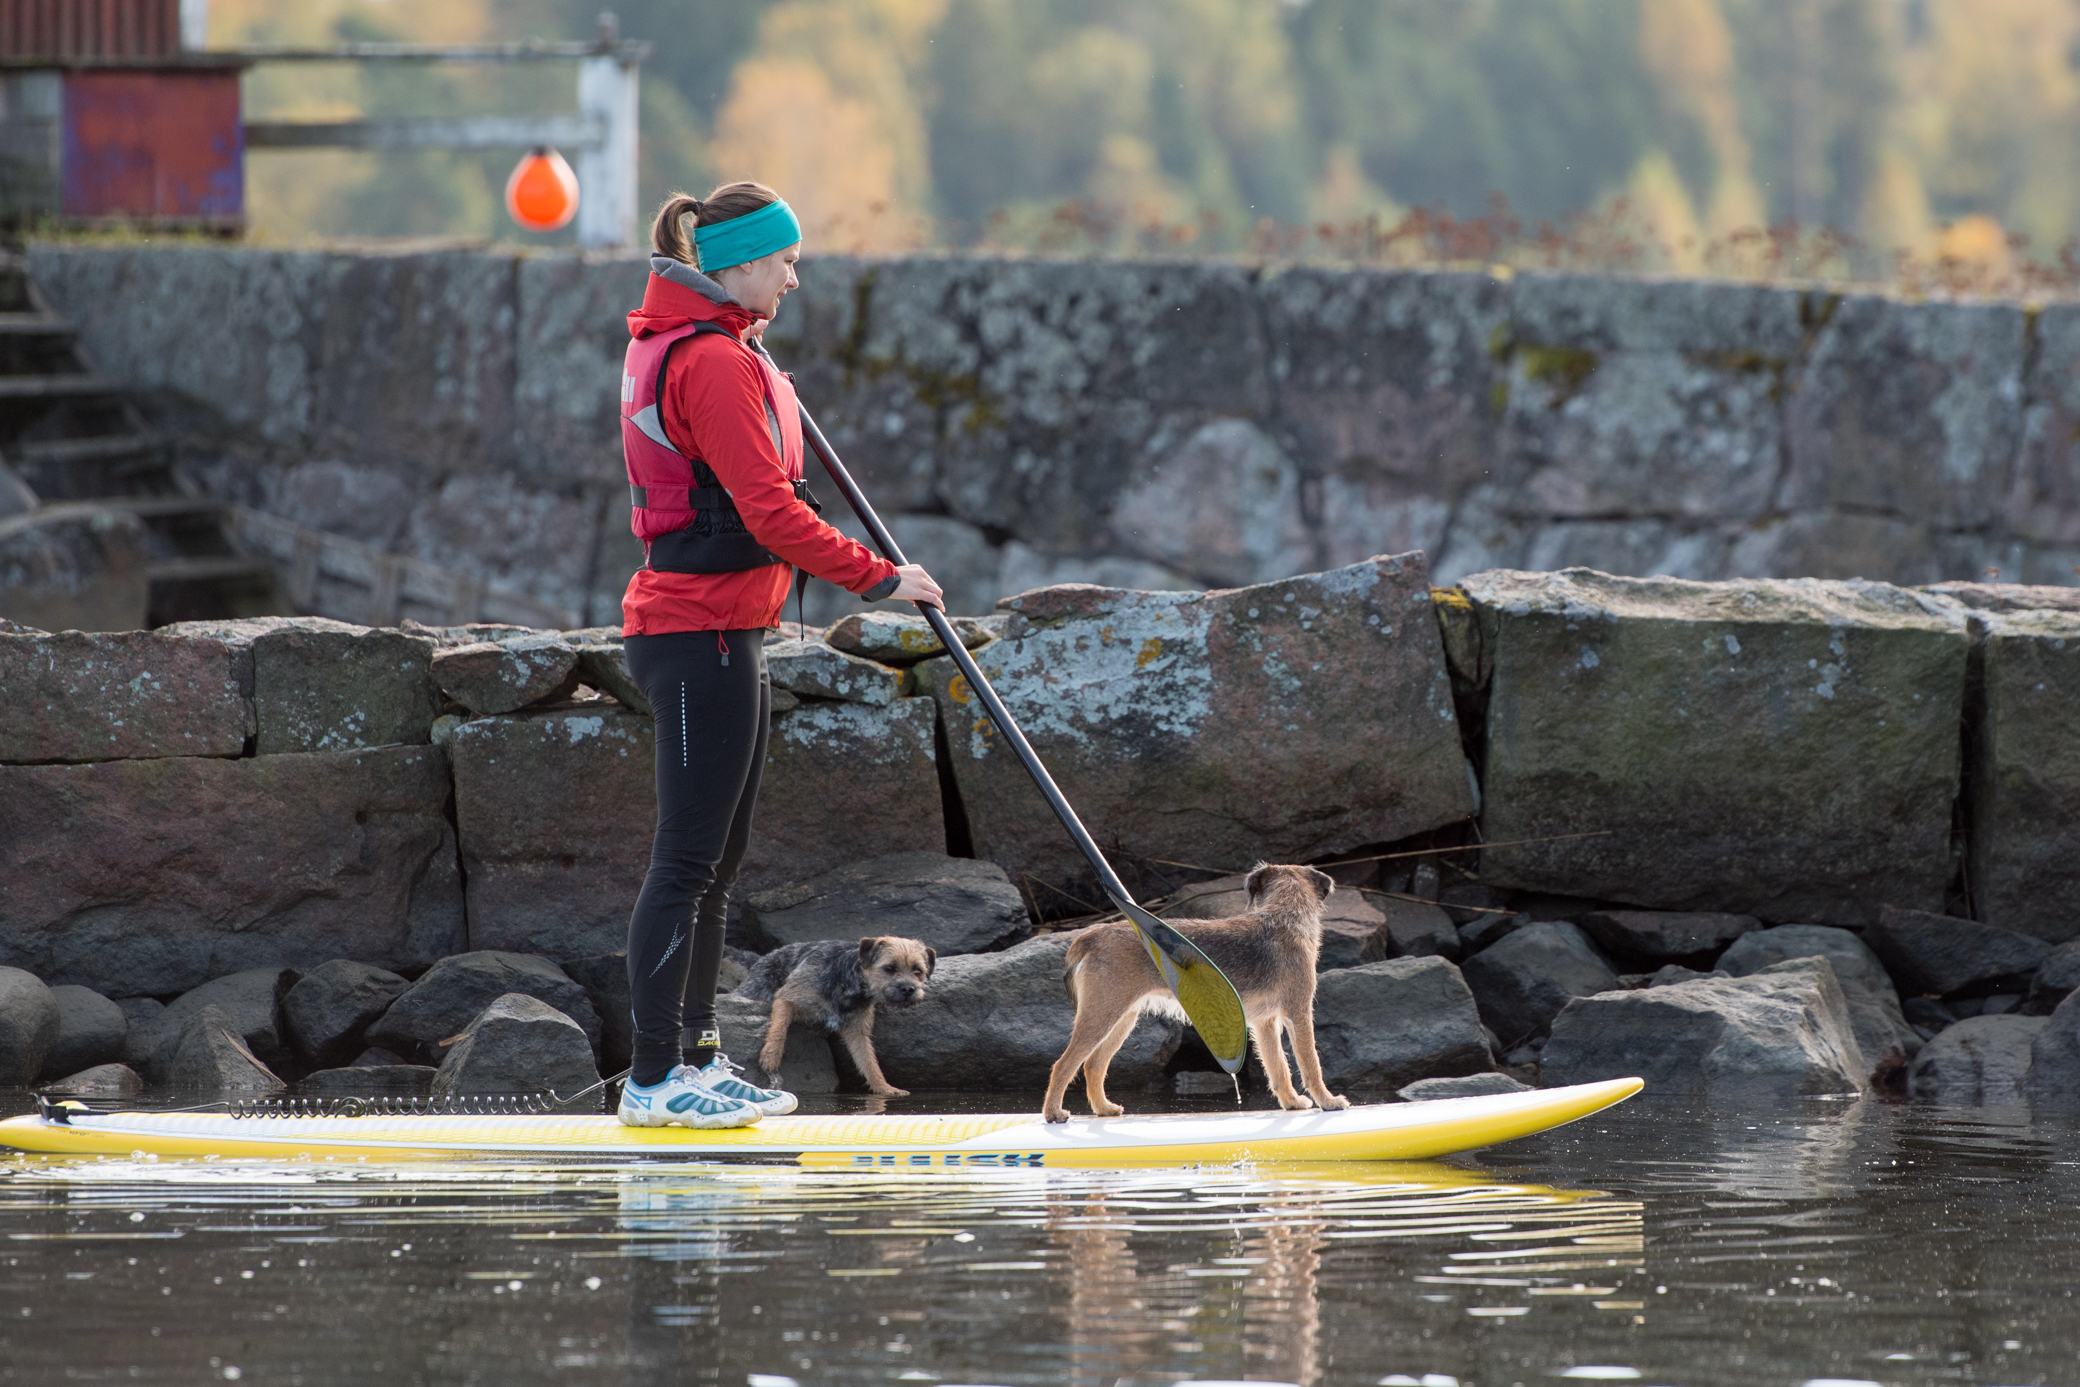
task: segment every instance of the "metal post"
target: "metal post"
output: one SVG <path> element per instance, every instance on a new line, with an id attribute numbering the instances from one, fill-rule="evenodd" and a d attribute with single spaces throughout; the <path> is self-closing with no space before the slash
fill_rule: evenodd
<path id="1" fill-rule="evenodd" d="M 179 0 L 178 13 L 180 46 L 184 51 L 199 52 L 207 48 L 207 30 L 208 0 Z"/>
<path id="2" fill-rule="evenodd" d="M 639 66 L 621 52 L 616 18 L 610 13 L 600 16 L 599 41 L 594 54 L 579 63 L 577 97 L 580 119 L 593 123 L 605 132 L 599 145 L 580 150 L 576 171 L 580 190 L 576 237 L 583 248 L 609 248 L 630 244 L 637 213 L 638 125 Z"/>

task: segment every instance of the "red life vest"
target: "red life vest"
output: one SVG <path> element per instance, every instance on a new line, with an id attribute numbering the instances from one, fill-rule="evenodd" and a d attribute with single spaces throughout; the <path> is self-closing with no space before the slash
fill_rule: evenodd
<path id="1" fill-rule="evenodd" d="M 667 438 L 659 405 L 673 348 L 699 333 L 727 336 L 749 351 L 724 325 L 702 320 L 678 329 L 631 341 L 626 352 L 621 393 L 621 417 L 625 464 L 632 497 L 632 532 L 646 544 L 646 566 L 655 571 L 689 573 L 740 572 L 782 562 L 751 535 L 728 492 L 705 462 L 681 451 Z M 764 406 L 775 445 L 797 496 L 819 513 L 821 509 L 804 481 L 803 440 L 791 381 L 754 352 L 764 386 Z"/>

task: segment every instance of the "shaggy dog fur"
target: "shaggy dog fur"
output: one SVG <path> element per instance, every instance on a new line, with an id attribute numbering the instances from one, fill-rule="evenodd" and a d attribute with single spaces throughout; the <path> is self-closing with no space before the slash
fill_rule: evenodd
<path id="1" fill-rule="evenodd" d="M 816 1021 L 841 1039 L 872 1093 L 893 1096 L 908 1093 L 891 1085 L 883 1075 L 871 1041 L 876 1005 L 909 1006 L 921 999 L 936 965 L 936 951 L 917 940 L 897 937 L 867 937 L 854 944 L 843 940 L 790 943 L 760 958 L 738 990 L 738 995 L 772 1002 L 771 1017 L 758 1063 L 768 1076 L 778 1075 L 790 1026 L 797 1018 Z"/>
<path id="2" fill-rule="evenodd" d="M 1312 1019 L 1323 907 L 1335 883 L 1326 874 L 1307 866 L 1258 864 L 1244 881 L 1249 911 L 1227 920 L 1172 922 L 1222 970 L 1239 992 L 1258 1055 L 1282 1108 L 1348 1108 L 1348 1099 L 1328 1091 L 1316 1052 Z M 1090 1109 L 1097 1116 L 1117 1116 L 1125 1110 L 1105 1096 L 1104 1081 L 1109 1062 L 1125 1042 L 1143 1011 L 1176 1005 L 1135 929 L 1122 922 L 1089 927 L 1078 936 L 1066 954 L 1065 984 L 1077 1008 L 1070 1042 L 1052 1070 L 1042 1114 L 1049 1123 L 1067 1121 L 1064 1093 L 1081 1065 Z M 1280 1032 L 1288 1034 L 1311 1100 L 1294 1089 Z"/>

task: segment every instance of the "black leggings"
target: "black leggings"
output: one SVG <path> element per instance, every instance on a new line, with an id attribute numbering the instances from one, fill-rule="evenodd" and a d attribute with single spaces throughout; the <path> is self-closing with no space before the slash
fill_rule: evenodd
<path id="1" fill-rule="evenodd" d="M 650 865 L 630 922 L 628 957 L 634 1026 L 633 1081 L 646 1086 L 660 1082 L 682 1059 L 682 1026 L 697 1033 L 692 1062 L 705 1063 L 719 1047 L 713 1001 L 725 935 L 729 891 L 746 851 L 766 753 L 771 699 L 761 629 L 629 636 L 623 640 L 631 676 L 649 699 L 655 721 L 657 821 Z"/>

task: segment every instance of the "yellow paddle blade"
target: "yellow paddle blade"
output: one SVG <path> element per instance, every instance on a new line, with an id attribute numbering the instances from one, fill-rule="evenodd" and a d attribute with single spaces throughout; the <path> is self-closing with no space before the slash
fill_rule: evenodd
<path id="1" fill-rule="evenodd" d="M 1209 1050 L 1228 1073 L 1238 1072 L 1248 1055 L 1248 1025 L 1239 993 L 1214 962 L 1176 929 L 1139 906 L 1123 905 L 1123 912 L 1136 929 L 1157 968 Z"/>

